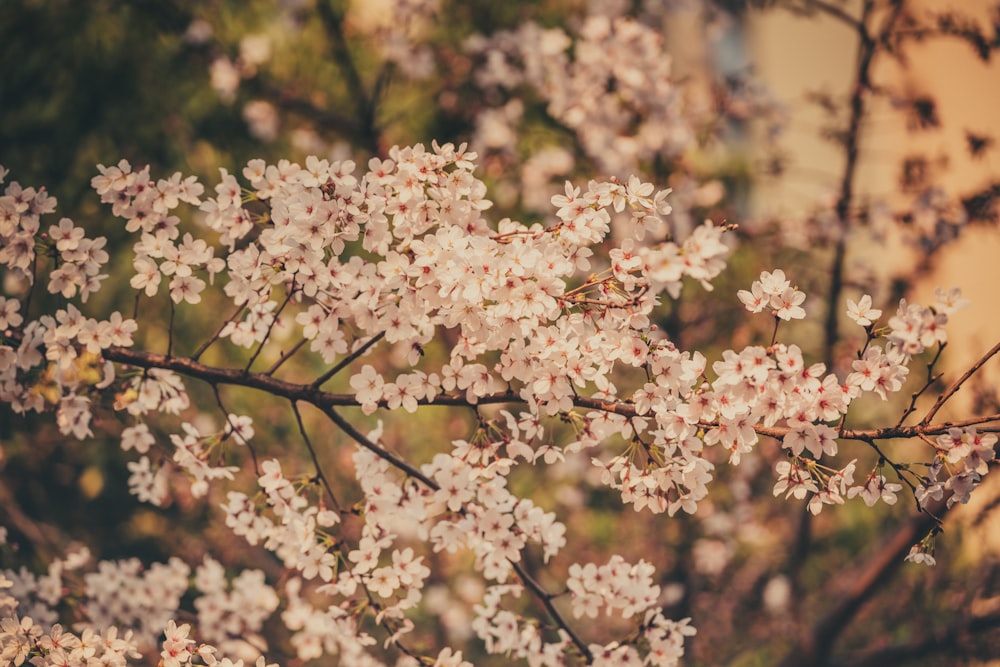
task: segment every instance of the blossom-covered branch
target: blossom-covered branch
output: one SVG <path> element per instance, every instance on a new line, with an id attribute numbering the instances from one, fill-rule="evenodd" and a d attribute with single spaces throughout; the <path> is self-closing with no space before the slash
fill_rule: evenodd
<path id="1" fill-rule="evenodd" d="M 947 319 L 961 304 L 958 294 L 942 292 L 933 308 L 903 302 L 884 325 L 869 296 L 848 304 L 847 315 L 860 326 L 857 358 L 840 374 L 785 341 L 788 328 L 807 317 L 807 297 L 781 269 L 765 270 L 731 302 L 765 321 L 766 343 L 721 350 L 713 362 L 701 351 L 680 350 L 654 323 L 659 306 L 694 282 L 707 291 L 726 266 L 729 227 L 706 222 L 681 239 L 665 234 L 670 194 L 636 178 L 572 185 L 552 197 L 552 224 L 489 220 L 485 185 L 474 176 L 476 155 L 460 145 L 393 148 L 387 161 L 374 158 L 359 178 L 352 162 L 248 163 L 245 189 L 225 170 L 212 198 L 191 178 L 158 179 L 124 162 L 100 170 L 92 185 L 137 239 L 129 285 L 150 299 L 169 300 L 170 310 L 205 307 L 236 313 L 203 343 L 169 334 L 166 354 L 143 349 L 147 334 L 117 311 L 100 320 L 63 301 L 35 317 L 27 296 L 42 288 L 67 300 L 99 292 L 108 255 L 67 218 L 45 229 L 40 220 L 55 207 L 46 196 L 11 183 L 4 197 L 3 261 L 15 290 L 0 301 L 2 398 L 17 412 L 52 412 L 62 435 L 89 439 L 102 409 L 122 415 L 121 448 L 141 455 L 130 467 L 129 490 L 144 502 L 163 506 L 181 478 L 195 499 L 226 488 L 225 522 L 237 535 L 272 552 L 288 570 L 282 617 L 301 660 L 332 652 L 361 656 L 375 640 L 364 628 L 370 619 L 405 656 L 437 664 L 461 654 L 421 655 L 408 640 L 435 554 L 468 552 L 485 587 L 471 625 L 487 651 L 552 665 L 571 656 L 590 664 L 676 665 L 692 626 L 664 616 L 652 563 L 615 554 L 604 562 L 568 562 L 566 525 L 510 482 L 517 468 L 580 461 L 596 470 L 595 486 L 612 490 L 637 511 L 696 514 L 720 469 L 758 455 L 762 436 L 777 441 L 773 495 L 804 500 L 813 514 L 853 498 L 893 504 L 901 487 L 885 478 L 886 466 L 908 485 L 921 508 L 967 501 L 995 457 L 997 413 L 932 422 L 941 405 L 996 352 L 988 353 L 943 394 L 918 424 L 851 428 L 852 406 L 900 393 L 916 358 L 945 344 Z M 256 437 L 250 417 L 227 412 L 218 387 L 244 387 L 289 402 L 315 472 L 299 479 L 251 448 L 259 492 L 236 491 L 241 449 Z M 427 405 L 475 410 L 471 435 L 436 445 L 428 462 L 385 442 L 381 424 L 366 434 L 338 409 L 356 407 L 363 415 L 415 413 Z M 313 405 L 358 446 L 352 458 L 357 502 L 346 512 L 298 409 L 298 403 Z M 183 420 L 163 443 L 150 426 L 191 405 L 185 378 L 210 384 L 225 422 L 217 431 Z M 590 642 L 567 618 L 593 618 L 601 611 L 632 625 L 620 638 Z M 51 631 L 16 625 L 3 640 L 21 655 L 50 656 Z M 158 620 L 167 632 L 162 656 L 181 664 L 197 651 L 169 613 Z M 524 566 L 529 552 L 561 565 L 567 603 Z M 243 359 L 229 367 L 203 362 L 209 344 L 221 347 Z M 905 461 L 890 459 L 878 440 L 912 439 Z M 852 439 L 869 445 L 871 460 L 842 457 L 841 446 Z M 541 604 L 545 618 L 533 618 L 518 601 L 526 588 Z M 152 626 L 117 653 L 130 656 L 158 630 Z M 174 212 L 182 202 L 197 208 L 200 222 L 186 223 Z M 270 586 L 259 607 L 261 619 L 274 610 Z M 922 540 L 910 560 L 934 561 Z M 382 349 L 394 355 L 393 365 L 374 357 Z M 864 481 L 854 481 L 855 470 L 871 464 Z M 352 392 L 324 391 L 334 381 Z M 268 371 L 250 370 L 259 358 Z M 308 350 L 312 363 L 295 363 Z"/>

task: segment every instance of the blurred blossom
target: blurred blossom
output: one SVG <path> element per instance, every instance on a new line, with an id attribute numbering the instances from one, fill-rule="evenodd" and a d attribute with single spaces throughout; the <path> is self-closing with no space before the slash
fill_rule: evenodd
<path id="1" fill-rule="evenodd" d="M 661 604 L 665 606 L 669 606 L 681 603 L 685 593 L 685 588 L 683 584 L 676 582 L 673 582 L 663 585 L 660 600 Z"/>
<path id="2" fill-rule="evenodd" d="M 468 641 L 473 635 L 470 616 L 468 607 L 455 599 L 446 586 L 442 585 L 436 585 L 428 588 L 424 595 L 424 603 L 428 613 L 435 615 L 441 622 L 450 640 L 454 642 Z"/>
<path id="3" fill-rule="evenodd" d="M 270 60 L 272 54 L 271 39 L 266 35 L 260 34 L 246 35 L 240 42 L 240 59 L 245 64 L 254 67 L 261 65 Z"/>
<path id="4" fill-rule="evenodd" d="M 787 609 L 791 598 L 791 585 L 787 577 L 781 575 L 777 575 L 768 581 L 762 593 L 762 598 L 763 604 L 766 610 L 771 613 L 777 613 Z"/>
<path id="5" fill-rule="evenodd" d="M 226 103 L 231 103 L 235 98 L 236 91 L 239 85 L 240 79 L 240 75 L 239 71 L 229 59 L 223 56 L 215 59 L 210 66 L 210 74 L 211 84 L 214 89 Z"/>
<path id="6" fill-rule="evenodd" d="M 309 155 L 320 155 L 325 153 L 327 149 L 327 145 L 313 128 L 301 127 L 291 131 L 291 142 L 293 147 L 300 152 Z"/>
<path id="7" fill-rule="evenodd" d="M 556 488 L 555 494 L 556 498 L 561 505 L 570 509 L 579 509 L 584 507 L 587 499 L 586 495 L 582 490 L 577 487 L 569 485 L 561 485 Z"/>
<path id="8" fill-rule="evenodd" d="M 701 539 L 694 543 L 693 552 L 693 559 L 695 568 L 699 573 L 709 575 L 719 575 L 728 563 L 730 558 L 730 550 L 723 541 L 712 539 Z"/>
<path id="9" fill-rule="evenodd" d="M 694 202 L 696 206 L 707 208 L 715 205 L 722 201 L 725 194 L 725 186 L 720 180 L 712 180 L 700 186 L 694 193 Z"/>
<path id="10" fill-rule="evenodd" d="M 386 38 L 380 41 L 380 48 L 383 58 L 395 64 L 406 77 L 416 80 L 424 80 L 433 75 L 435 70 L 435 62 L 433 53 L 427 48 L 416 48 L 405 35 L 398 33 L 390 33 Z"/>
<path id="11" fill-rule="evenodd" d="M 519 121 L 523 113 L 523 104 L 518 100 L 513 100 L 500 109 L 486 109 L 478 116 L 475 140 L 473 145 L 475 149 L 512 150 L 516 147 L 517 133 L 512 124 Z"/>
<path id="12" fill-rule="evenodd" d="M 206 44 L 212 37 L 214 32 L 210 23 L 202 19 L 196 19 L 189 24 L 184 37 L 187 42 L 191 44 Z"/>
<path id="13" fill-rule="evenodd" d="M 521 170 L 522 204 L 527 209 L 545 212 L 549 210 L 552 191 L 552 177 L 563 177 L 570 173 L 574 166 L 574 158 L 571 152 L 561 147 L 546 147 L 535 152 L 525 162 Z"/>
<path id="14" fill-rule="evenodd" d="M 266 142 L 270 142 L 276 139 L 279 129 L 279 119 L 275 107 L 269 102 L 262 100 L 254 100 L 247 103 L 243 108 L 243 116 L 248 125 L 252 136 Z"/>

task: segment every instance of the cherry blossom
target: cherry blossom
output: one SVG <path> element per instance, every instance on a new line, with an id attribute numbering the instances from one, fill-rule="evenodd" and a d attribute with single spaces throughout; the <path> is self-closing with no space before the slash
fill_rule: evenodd
<path id="1" fill-rule="evenodd" d="M 903 301 L 882 330 L 869 294 L 848 303 L 848 316 L 866 329 L 849 364 L 813 361 L 785 332 L 808 317 L 806 297 L 779 268 L 764 272 L 735 298 L 749 313 L 769 312 L 768 338 L 710 351 L 684 349 L 657 326 L 663 303 L 713 287 L 731 255 L 734 228 L 709 221 L 666 235 L 672 193 L 636 176 L 562 185 L 543 221 L 491 220 L 486 184 L 475 173 L 478 155 L 463 145 L 393 147 L 362 170 L 352 160 L 254 161 L 208 188 L 178 173 L 164 180 L 124 161 L 99 169 L 92 186 L 134 239 L 128 284 L 139 295 L 177 313 L 223 303 L 228 311 L 198 343 L 168 339 L 166 353 L 145 348 L 155 337 L 140 321 L 113 311 L 102 320 L 81 304 L 102 287 L 105 244 L 66 218 L 46 225 L 17 213 L 30 199 L 48 216 L 55 203 L 8 184 L 0 261 L 27 286 L 37 244 L 49 243 L 44 286 L 60 304 L 38 315 L 16 289 L 0 298 L 0 396 L 17 412 L 51 413 L 61 434 L 86 441 L 114 424 L 114 436 L 127 456 L 128 489 L 139 501 L 162 507 L 178 502 L 205 503 L 246 546 L 270 551 L 283 569 L 281 586 L 255 569 L 232 572 L 209 556 L 192 565 L 178 559 L 144 568 L 137 560 L 100 561 L 81 577 L 86 620 L 70 634 L 57 627 L 65 562 L 34 579 L 5 569 L 0 575 L 15 592 L 1 599 L 0 651 L 11 661 L 75 660 L 82 649 L 107 662 L 157 653 L 165 666 L 266 664 L 265 626 L 281 623 L 297 660 L 336 654 L 350 664 L 377 664 L 380 643 L 428 664 L 465 665 L 461 652 L 446 647 L 415 657 L 435 569 L 463 561 L 481 587 L 465 601 L 470 629 L 487 651 L 536 664 L 560 664 L 574 656 L 592 664 L 677 665 L 694 630 L 689 619 L 666 619 L 655 563 L 611 552 L 603 562 L 579 562 L 562 506 L 527 494 L 518 481 L 518 468 L 580 475 L 589 489 L 610 491 L 637 512 L 696 515 L 711 504 L 712 487 L 775 454 L 773 495 L 805 506 L 812 515 L 848 502 L 896 504 L 905 484 L 923 508 L 967 502 L 995 459 L 996 436 L 975 419 L 960 424 L 933 421 L 938 405 L 915 427 L 901 422 L 886 430 L 854 428 L 856 403 L 900 393 L 920 355 L 944 347 L 949 314 L 962 303 L 958 292 L 941 293 L 935 309 Z M 261 423 L 227 409 L 222 385 L 261 390 L 290 404 L 314 470 L 297 473 L 291 461 L 256 455 Z M 423 461 L 386 442 L 382 422 L 365 434 L 340 413 L 351 409 L 378 420 L 425 409 L 467 410 L 470 433 L 444 438 Z M 565 35 L 535 27 L 520 33 L 545 50 L 523 72 L 507 71 L 502 62 L 517 45 L 478 45 L 490 63 L 484 86 L 544 81 L 545 59 L 565 56 Z M 580 67 L 606 67 L 588 50 L 596 43 L 652 55 L 656 46 L 646 29 L 626 21 L 596 20 L 581 26 Z M 336 471 L 350 481 L 350 501 L 326 473 L 299 404 L 311 406 L 357 445 Z M 734 548 L 711 533 L 694 547 L 708 576 L 724 572 Z M 187 381 L 205 380 L 216 394 L 218 419 L 193 419 Z M 667 71 L 622 65 L 614 73 L 628 87 L 670 87 Z M 630 624 L 630 633 L 594 640 L 575 623 L 609 616 Z M 565 599 L 544 589 L 529 568 L 541 565 L 565 572 Z M 909 461 L 889 459 L 879 440 L 911 438 L 924 449 Z M 244 368 L 218 366 L 201 354 L 213 345 L 244 352 Z M 575 109 L 568 103 L 553 110 L 568 123 L 613 109 Z M 285 372 L 283 365 L 300 349 L 323 367 Z M 521 611 L 528 595 L 542 603 L 546 625 Z M 870 460 L 847 457 L 846 441 L 868 445 Z M 934 563 L 929 545 L 922 545 L 907 560 Z M 676 138 L 663 137 L 658 151 L 670 151 Z"/>

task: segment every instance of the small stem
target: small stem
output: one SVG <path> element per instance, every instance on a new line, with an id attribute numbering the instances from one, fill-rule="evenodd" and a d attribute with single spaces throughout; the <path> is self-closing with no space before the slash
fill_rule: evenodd
<path id="1" fill-rule="evenodd" d="M 976 362 L 959 378 L 940 395 L 931 408 L 921 421 L 920 425 L 925 426 L 930 422 L 947 400 L 951 398 L 973 374 L 977 372 L 986 362 L 1000 351 L 1000 341 Z"/>
<path id="2" fill-rule="evenodd" d="M 248 372 L 257 358 L 261 353 L 279 319 L 280 315 L 287 306 L 297 289 L 293 282 L 288 291 L 285 298 L 279 307 L 272 315 L 271 320 L 265 333 L 256 350 L 251 357 L 244 368 L 244 372 Z"/>
<path id="3" fill-rule="evenodd" d="M 888 464 L 894 471 L 899 479 L 909 487 L 916 503 L 916 509 L 921 512 L 926 511 L 916 499 L 917 487 L 903 474 L 905 470 L 901 465 L 896 463 L 885 454 L 878 446 L 873 438 L 859 438 L 868 445 L 879 455 L 881 461 Z"/>
<path id="4" fill-rule="evenodd" d="M 308 341 L 304 338 L 296 343 L 289 352 L 285 353 L 283 350 L 279 355 L 279 359 L 268 369 L 263 373 L 266 375 L 271 376 Z"/>
<path id="5" fill-rule="evenodd" d="M 429 488 L 436 490 L 440 488 L 436 483 L 417 469 L 382 447 L 373 442 L 346 420 L 332 407 L 328 406 L 317 406 L 333 422 L 350 437 L 365 448 L 411 477 L 420 481 Z"/>
<path id="6" fill-rule="evenodd" d="M 222 401 L 218 386 L 217 384 L 211 384 L 216 400 L 217 404 L 225 419 L 227 424 L 233 428 L 233 433 L 236 434 L 235 425 L 229 420 L 229 413 Z M 248 441 L 237 435 L 243 444 L 247 447 L 251 454 L 255 475 L 260 478 L 260 473 L 257 456 L 254 448 Z"/>
<path id="7" fill-rule="evenodd" d="M 308 436 L 296 401 L 290 401 L 300 433 L 312 460 L 316 471 L 316 476 L 321 482 L 334 508 L 340 513 L 341 507 L 324 473 L 316 452 Z"/>
<path id="8" fill-rule="evenodd" d="M 219 327 L 215 333 L 198 348 L 192 356 L 191 359 L 197 361 L 204 352 L 215 342 L 219 339 L 222 333 L 230 324 L 236 320 L 245 309 L 245 306 L 239 306 L 235 312 Z"/>
<path id="9" fill-rule="evenodd" d="M 314 381 L 310 386 L 316 390 L 345 367 L 361 356 L 369 349 L 378 342 L 386 335 L 384 331 L 373 336 L 356 350 L 350 354 Z"/>
<path id="10" fill-rule="evenodd" d="M 173 356 L 172 353 L 173 339 L 174 327 L 175 305 L 171 297 L 170 306 L 168 330 L 168 341 L 167 356 L 169 357 Z"/>

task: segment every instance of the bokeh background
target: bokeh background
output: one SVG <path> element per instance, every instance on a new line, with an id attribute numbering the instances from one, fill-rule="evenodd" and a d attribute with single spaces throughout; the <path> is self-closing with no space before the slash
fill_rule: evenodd
<path id="1" fill-rule="evenodd" d="M 1000 231 L 996 228 L 1000 175 L 1000 4 L 989 0 L 908 0 L 896 34 L 873 61 L 859 126 L 848 138 L 851 96 L 858 84 L 859 38 L 849 20 L 868 14 L 872 26 L 882 25 L 896 4 L 863 0 L 592 2 L 557 0 L 526 2 L 399 0 L 5 0 L 0 6 L 0 161 L 23 186 L 45 186 L 60 201 L 60 213 L 108 238 L 122 276 L 130 270 L 129 241 L 88 186 L 97 164 L 149 165 L 157 178 L 181 171 L 214 185 L 221 167 L 237 174 L 250 158 L 302 160 L 310 154 L 365 163 L 394 144 L 470 141 L 496 204 L 496 216 L 544 221 L 563 181 L 637 174 L 676 191 L 674 231 L 679 235 L 704 218 L 740 224 L 740 246 L 713 296 L 689 291 L 662 312 L 660 324 L 682 347 L 712 350 L 749 343 L 761 335 L 736 308 L 731 296 L 764 269 L 784 266 L 811 295 L 811 319 L 795 340 L 810 354 L 843 371 L 859 344 L 844 324 L 829 335 L 823 325 L 837 247 L 843 244 L 841 299 L 871 292 L 883 307 L 901 297 L 929 303 L 936 287 L 960 286 L 973 305 L 956 316 L 942 369 L 953 378 L 999 338 Z M 719 493 L 703 516 L 637 519 L 613 498 L 578 482 L 580 467 L 567 466 L 518 483 L 540 486 L 543 505 L 558 509 L 571 530 L 599 549 L 614 546 L 659 563 L 673 613 L 694 616 L 700 631 L 690 647 L 689 665 L 778 665 L 912 513 L 912 501 L 876 513 L 848 506 L 812 518 L 797 505 L 773 502 L 767 449 L 755 464 L 721 475 Z M 178 494 L 168 508 L 139 507 L 127 496 L 125 461 L 112 416 L 94 441 L 68 444 L 41 418 L 24 419 L 0 412 L 0 520 L 11 532 L 0 566 L 37 566 L 72 541 L 85 542 L 98 557 L 156 560 L 177 552 L 193 560 L 212 550 L 228 566 L 254 565 L 281 575 L 269 558 L 233 544 L 214 509 Z M 870 601 L 851 617 L 828 658 L 832 664 L 998 665 L 1000 608 L 1000 488 L 987 482 L 968 505 L 948 516 L 936 570 L 887 568 Z M 288 409 L 251 394 L 233 394 L 230 409 L 255 414 L 262 454 L 304 457 Z M 418 461 L 471 427 L 466 417 L 422 413 L 410 421 L 387 419 L 387 440 L 398 439 Z M 460 642 L 468 633 L 466 608 L 478 589 L 464 574 L 435 581 L 433 610 L 440 635 Z M 949 406 L 956 414 L 996 409 L 999 370 L 994 362 Z M 586 56 L 615 19 L 625 16 L 645 30 L 616 49 Z M 595 67 L 610 63 L 600 86 L 572 88 L 573 65 Z M 857 147 L 847 218 L 837 217 L 850 142 Z M 126 280 L 107 286 L 88 308 L 131 302 Z M 331 470 L 348 469 L 350 450 L 334 437 L 322 454 Z M 193 332 L 211 327 L 192 312 L 181 323 Z M 221 351 L 215 362 L 238 363 L 239 351 Z M 545 65 L 559 52 L 575 54 L 566 64 Z M 903 406 L 858 417 L 873 423 Z M 156 332 L 156 313 L 145 311 L 149 331 Z M 457 572 L 458 563 L 438 563 L 444 573 Z M 573 94 L 599 103 L 574 105 Z"/>

